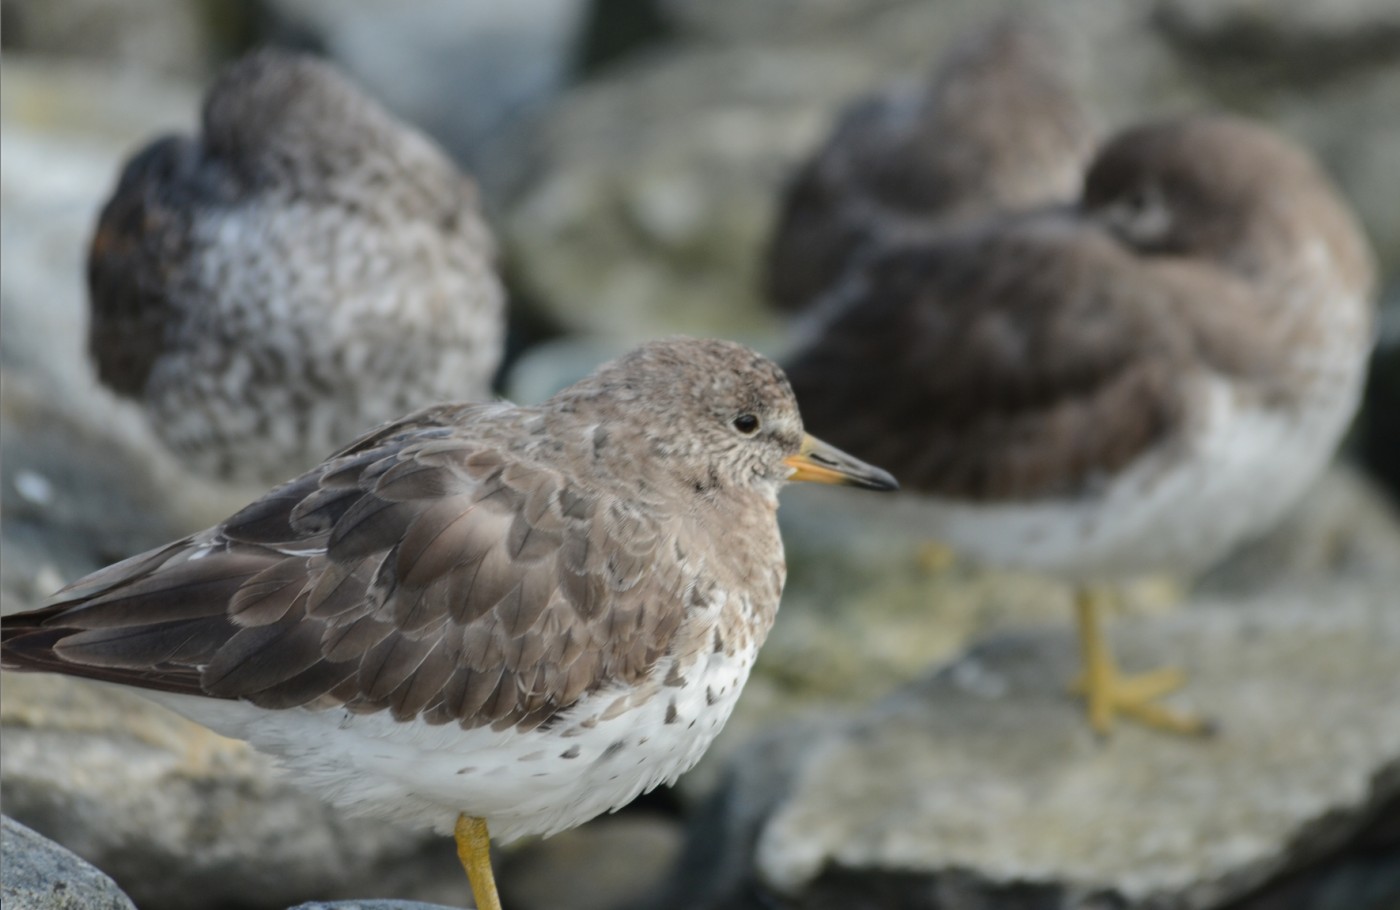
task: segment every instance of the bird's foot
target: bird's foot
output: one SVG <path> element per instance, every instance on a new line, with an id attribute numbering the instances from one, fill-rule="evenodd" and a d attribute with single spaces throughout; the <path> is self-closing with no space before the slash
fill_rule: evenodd
<path id="1" fill-rule="evenodd" d="M 1185 674 L 1177 668 L 1165 668 L 1137 675 L 1124 675 L 1110 664 L 1081 673 L 1070 686 L 1071 692 L 1084 698 L 1088 709 L 1090 724 L 1097 733 L 1107 736 L 1118 716 L 1129 717 L 1156 729 L 1186 735 L 1201 736 L 1213 733 L 1213 725 L 1206 719 L 1157 704 L 1157 700 L 1180 688 L 1185 683 Z"/>
<path id="2" fill-rule="evenodd" d="M 956 552 L 949 546 L 940 541 L 930 539 L 920 543 L 916 552 L 916 563 L 920 571 L 927 575 L 935 575 L 940 574 L 953 566 L 957 559 Z"/>

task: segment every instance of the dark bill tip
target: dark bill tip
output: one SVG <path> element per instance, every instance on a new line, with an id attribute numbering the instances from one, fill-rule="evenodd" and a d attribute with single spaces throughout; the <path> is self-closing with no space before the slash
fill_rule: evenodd
<path id="1" fill-rule="evenodd" d="M 784 460 L 793 469 L 789 481 L 846 485 L 880 491 L 898 490 L 898 483 L 894 477 L 883 469 L 873 466 L 807 434 L 804 438 L 799 453 Z"/>

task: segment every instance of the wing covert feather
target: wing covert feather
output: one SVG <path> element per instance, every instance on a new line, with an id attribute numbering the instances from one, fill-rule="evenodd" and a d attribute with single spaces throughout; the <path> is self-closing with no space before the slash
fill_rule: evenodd
<path id="1" fill-rule="evenodd" d="M 677 626 L 688 579 L 654 512 L 581 485 L 546 465 L 518 457 L 471 435 L 474 420 L 491 421 L 492 406 L 441 406 L 371 432 L 318 469 L 271 492 L 210 532 L 81 581 L 24 628 L 6 634 L 30 642 L 31 664 L 60 663 L 66 673 L 246 701 L 271 708 L 341 704 L 355 711 L 388 710 L 396 717 L 475 726 L 543 723 L 591 690 L 615 682 L 636 682 L 664 654 Z"/>

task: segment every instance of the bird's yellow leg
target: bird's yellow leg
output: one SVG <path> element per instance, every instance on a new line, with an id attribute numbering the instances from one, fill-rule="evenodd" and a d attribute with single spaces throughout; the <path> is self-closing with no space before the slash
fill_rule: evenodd
<path id="1" fill-rule="evenodd" d="M 454 834 L 459 858 L 468 876 L 476 907 L 480 910 L 502 910 L 491 867 L 489 834 L 486 820 L 461 814 L 456 822 Z"/>
<path id="2" fill-rule="evenodd" d="M 1083 588 L 1076 595 L 1076 605 L 1078 632 L 1083 662 L 1083 670 L 1070 689 L 1085 698 L 1091 726 L 1098 734 L 1108 734 L 1118 714 L 1128 716 L 1150 726 L 1170 732 L 1198 735 L 1210 732 L 1210 725 L 1198 717 L 1175 712 L 1156 704 L 1155 700 L 1179 688 L 1184 682 L 1184 675 L 1178 669 L 1166 668 L 1135 676 L 1124 676 L 1119 673 L 1102 630 L 1102 615 L 1108 599 L 1102 590 Z"/>
<path id="3" fill-rule="evenodd" d="M 929 539 L 920 543 L 916 552 L 916 562 L 920 570 L 927 575 L 937 575 L 947 570 L 955 564 L 957 558 L 954 550 L 946 544 L 940 541 Z"/>

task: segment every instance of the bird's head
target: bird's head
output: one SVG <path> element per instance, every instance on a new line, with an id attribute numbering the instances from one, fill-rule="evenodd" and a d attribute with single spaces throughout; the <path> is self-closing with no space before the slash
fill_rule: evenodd
<path id="1" fill-rule="evenodd" d="M 772 497 L 788 481 L 806 481 L 850 485 L 883 490 L 897 488 L 892 476 L 806 434 L 793 391 L 783 371 L 773 362 L 740 344 L 717 340 L 672 339 L 646 344 L 599 369 L 596 373 L 555 397 L 559 404 L 595 421 L 612 459 L 647 454 L 658 474 L 703 496 L 726 491 L 758 491 Z"/>

